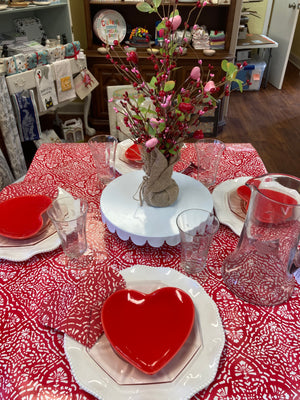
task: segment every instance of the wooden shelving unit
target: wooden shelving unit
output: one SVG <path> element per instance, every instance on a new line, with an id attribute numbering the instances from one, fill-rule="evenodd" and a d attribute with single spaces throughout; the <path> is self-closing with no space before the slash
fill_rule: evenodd
<path id="1" fill-rule="evenodd" d="M 126 84 L 124 80 L 116 71 L 111 62 L 106 59 L 105 55 L 99 53 L 96 49 L 102 45 L 101 40 L 97 37 L 93 31 L 93 21 L 96 14 L 101 10 L 107 9 L 114 10 L 120 13 L 126 21 L 127 27 L 127 33 L 137 26 L 146 27 L 154 39 L 155 35 L 155 23 L 158 19 L 157 15 L 139 12 L 136 8 L 137 1 L 129 1 L 85 0 L 85 13 L 87 41 L 87 46 L 86 53 L 88 66 L 91 71 L 99 83 L 99 86 L 93 91 L 92 96 L 90 119 L 90 124 L 100 131 L 109 130 L 106 86 Z M 210 63 L 216 67 L 214 71 L 216 75 L 221 74 L 220 66 L 222 59 L 234 60 L 235 50 L 238 32 L 242 0 L 231 0 L 230 4 L 223 5 L 211 4 L 203 9 L 198 25 L 205 25 L 208 31 L 213 30 L 224 30 L 226 37 L 224 50 L 217 50 L 214 56 L 210 57 L 205 56 L 202 50 L 197 50 L 189 48 L 186 54 L 180 57 L 178 64 L 181 68 L 177 70 L 175 79 L 178 83 L 182 82 L 195 64 L 195 60 L 202 59 L 204 70 Z M 138 48 L 139 67 L 145 78 L 151 78 L 153 75 L 153 67 L 151 63 L 148 59 L 149 55 L 145 48 Z M 178 2 L 178 8 L 183 21 L 185 21 L 189 12 L 195 5 L 196 3 Z M 224 118 L 227 108 L 227 104 L 222 104 L 220 112 L 220 125 L 224 124 Z"/>

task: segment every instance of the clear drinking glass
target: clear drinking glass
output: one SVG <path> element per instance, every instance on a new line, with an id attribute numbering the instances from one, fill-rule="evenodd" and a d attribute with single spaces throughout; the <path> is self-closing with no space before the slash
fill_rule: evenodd
<path id="1" fill-rule="evenodd" d="M 202 183 L 208 188 L 215 184 L 219 165 L 222 155 L 225 149 L 225 145 L 222 141 L 215 139 L 199 139 L 195 144 L 197 156 L 197 163 L 198 167 L 197 174 L 197 179 Z"/>
<path id="2" fill-rule="evenodd" d="M 88 140 L 88 144 L 92 154 L 96 168 L 98 179 L 102 185 L 106 185 L 112 181 L 115 177 L 115 167 L 116 147 L 118 142 L 116 138 L 112 136 L 108 135 L 97 135 L 92 137 Z"/>
<path id="3" fill-rule="evenodd" d="M 189 274 L 196 274 L 202 272 L 206 265 L 208 252 L 214 236 L 219 228 L 219 222 L 217 217 L 212 213 L 206 210 L 200 209 L 188 209 L 183 211 L 177 216 L 176 221 L 180 233 L 181 243 L 181 265 Z"/>
<path id="4" fill-rule="evenodd" d="M 86 220 L 88 208 L 88 203 L 82 199 L 75 199 L 69 196 L 64 197 L 60 197 L 53 201 L 51 206 L 47 211 L 49 217 L 54 225 L 61 240 L 62 247 L 65 254 L 69 259 L 76 259 L 82 256 L 87 249 L 86 226 Z"/>

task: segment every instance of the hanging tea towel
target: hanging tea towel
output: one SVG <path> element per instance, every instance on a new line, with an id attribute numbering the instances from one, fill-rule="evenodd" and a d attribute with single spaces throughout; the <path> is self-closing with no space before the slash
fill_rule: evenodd
<path id="1" fill-rule="evenodd" d="M 75 90 L 72 73 L 71 64 L 70 60 L 64 60 L 58 61 L 53 64 L 55 70 L 58 101 L 61 102 L 69 100 L 73 100 L 76 96 Z"/>
<path id="2" fill-rule="evenodd" d="M 58 102 L 55 87 L 52 73 L 50 65 L 40 66 L 40 67 L 36 68 L 35 72 L 35 76 L 39 109 L 41 112 L 46 111 L 50 108 L 58 104 Z"/>
<path id="3" fill-rule="evenodd" d="M 19 134 L 22 142 L 27 141 L 36 140 L 40 139 L 41 130 L 39 118 L 33 92 L 32 90 L 26 90 L 21 92 L 20 92 L 13 95 L 12 98 L 15 109 L 15 113 L 18 125 L 19 130 Z"/>

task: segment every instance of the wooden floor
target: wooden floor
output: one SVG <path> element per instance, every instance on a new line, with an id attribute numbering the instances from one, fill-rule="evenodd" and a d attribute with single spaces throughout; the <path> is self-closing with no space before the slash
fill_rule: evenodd
<path id="1" fill-rule="evenodd" d="M 249 142 L 254 146 L 263 160 L 268 171 L 289 174 L 300 177 L 300 71 L 289 62 L 282 89 L 278 90 L 268 83 L 267 88 L 262 88 L 258 91 L 248 91 L 243 93 L 233 92 L 230 97 L 229 110 L 226 120 L 226 124 L 218 138 L 226 143 L 234 142 L 241 143 Z"/>

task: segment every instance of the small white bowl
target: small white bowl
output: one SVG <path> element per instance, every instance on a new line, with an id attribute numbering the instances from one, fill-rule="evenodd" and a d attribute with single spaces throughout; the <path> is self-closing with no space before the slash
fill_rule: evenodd
<path id="1" fill-rule="evenodd" d="M 159 51 L 159 49 L 155 48 L 147 48 L 147 52 L 150 54 L 157 54 Z"/>
<path id="2" fill-rule="evenodd" d="M 108 52 L 108 50 L 104 47 L 101 47 L 97 48 L 97 51 L 101 54 L 107 54 Z"/>
<path id="3" fill-rule="evenodd" d="M 203 52 L 206 56 L 211 56 L 215 54 L 216 50 L 212 49 L 204 49 Z"/>

